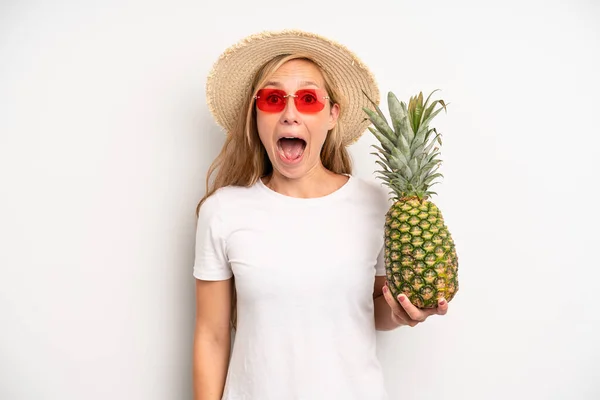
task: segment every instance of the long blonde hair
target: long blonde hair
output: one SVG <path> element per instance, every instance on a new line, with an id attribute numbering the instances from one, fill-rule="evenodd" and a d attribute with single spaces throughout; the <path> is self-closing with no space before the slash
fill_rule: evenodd
<path id="1" fill-rule="evenodd" d="M 251 186 L 261 178 L 272 173 L 273 168 L 266 151 L 259 137 L 256 120 L 256 111 L 254 105 L 254 97 L 259 90 L 284 63 L 291 60 L 300 59 L 309 61 L 318 66 L 310 57 L 301 54 L 291 55 L 276 56 L 261 67 L 255 76 L 249 91 L 246 95 L 238 117 L 232 130 L 227 134 L 222 149 L 209 168 L 206 177 L 206 192 L 198 204 L 196 210 L 197 217 L 200 209 L 206 199 L 219 189 L 228 186 Z M 328 133 L 320 154 L 322 163 L 325 168 L 335 173 L 342 174 L 352 174 L 352 168 L 351 159 L 342 138 L 342 131 L 344 127 L 340 125 L 339 120 Z M 340 116 L 345 110 L 345 100 L 334 85 L 325 71 L 319 68 L 323 76 L 326 90 L 330 98 L 330 105 L 338 104 L 340 108 Z M 232 324 L 235 328 L 235 311 L 236 297 L 234 285 L 232 307 Z M 212 183 L 210 177 L 216 174 Z"/>

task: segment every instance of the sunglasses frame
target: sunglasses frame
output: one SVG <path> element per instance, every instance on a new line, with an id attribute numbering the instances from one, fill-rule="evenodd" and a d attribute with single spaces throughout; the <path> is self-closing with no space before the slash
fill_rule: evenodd
<path id="1" fill-rule="evenodd" d="M 289 97 L 294 98 L 294 104 L 297 110 L 302 113 L 310 114 L 317 113 L 323 110 L 325 103 L 318 100 L 321 99 L 330 100 L 330 96 L 319 96 L 317 92 L 324 89 L 307 88 L 309 89 L 298 89 L 294 94 L 289 94 L 282 89 L 270 88 L 265 88 L 258 90 L 257 95 L 254 96 L 254 100 L 259 100 L 261 91 L 270 91 L 274 92 L 283 93 L 284 103 L 281 110 L 271 111 L 262 109 L 258 106 L 258 102 L 256 102 L 256 105 L 261 111 L 269 113 L 275 113 L 283 111 L 287 105 L 287 101 Z M 315 111 L 302 111 L 302 106 L 299 107 L 298 98 L 298 92 L 307 92 L 313 94 L 317 100 L 323 107 Z"/>

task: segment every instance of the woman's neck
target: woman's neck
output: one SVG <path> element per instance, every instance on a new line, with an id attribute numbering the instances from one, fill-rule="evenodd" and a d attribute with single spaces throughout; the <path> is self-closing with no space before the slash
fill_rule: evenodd
<path id="1" fill-rule="evenodd" d="M 312 169 L 306 174 L 299 178 L 291 179 L 275 171 L 269 176 L 263 179 L 264 184 L 272 190 L 287 196 L 301 198 L 313 198 L 325 196 L 337 190 L 341 187 L 348 181 L 348 176 L 337 174 L 326 169 L 322 165 Z"/>

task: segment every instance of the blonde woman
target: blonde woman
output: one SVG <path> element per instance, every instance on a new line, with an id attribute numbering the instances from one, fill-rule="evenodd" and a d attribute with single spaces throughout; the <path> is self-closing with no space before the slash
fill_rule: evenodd
<path id="1" fill-rule="evenodd" d="M 347 148 L 368 128 L 362 108 L 369 105 L 364 93 L 377 100 L 380 94 L 371 73 L 354 54 L 343 46 L 317 35 L 294 30 L 253 35 L 227 50 L 214 65 L 207 82 L 208 105 L 217 122 L 227 131 L 224 147 L 209 171 L 207 195 L 199 202 L 194 270 L 197 297 L 193 363 L 194 391 L 196 400 L 386 400 L 382 371 L 376 356 L 376 330 L 390 330 L 402 325 L 414 326 L 433 314 L 446 314 L 448 305 L 443 301 L 436 310 L 421 311 L 404 298 L 393 299 L 386 290 L 383 260 L 383 225 L 388 205 L 386 190 L 353 177 Z M 231 342 L 231 327 L 235 327 L 235 340 Z"/>

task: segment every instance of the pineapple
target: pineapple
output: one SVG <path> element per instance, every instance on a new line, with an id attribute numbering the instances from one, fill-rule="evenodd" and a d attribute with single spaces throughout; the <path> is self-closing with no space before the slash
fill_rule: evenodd
<path id="1" fill-rule="evenodd" d="M 440 134 L 428 125 L 431 121 L 446 105 L 443 100 L 437 100 L 429 104 L 431 93 L 423 105 L 423 94 L 411 97 L 407 107 L 404 102 L 400 102 L 391 91 L 388 95 L 388 105 L 392 126 L 388 122 L 378 106 L 371 100 L 375 110 L 362 108 L 373 125 L 368 128 L 381 144 L 381 147 L 374 145 L 378 152 L 372 153 L 378 157 L 377 164 L 382 167 L 379 178 L 391 189 L 393 203 L 386 214 L 385 231 L 385 263 L 388 286 L 395 299 L 401 293 L 405 294 L 416 307 L 424 309 L 436 307 L 438 298 L 443 297 L 450 302 L 458 290 L 458 260 L 453 240 L 438 207 L 429 198 L 436 194 L 430 190 L 435 179 L 444 176 L 436 171 L 440 164 L 437 142 L 441 145 Z"/>

